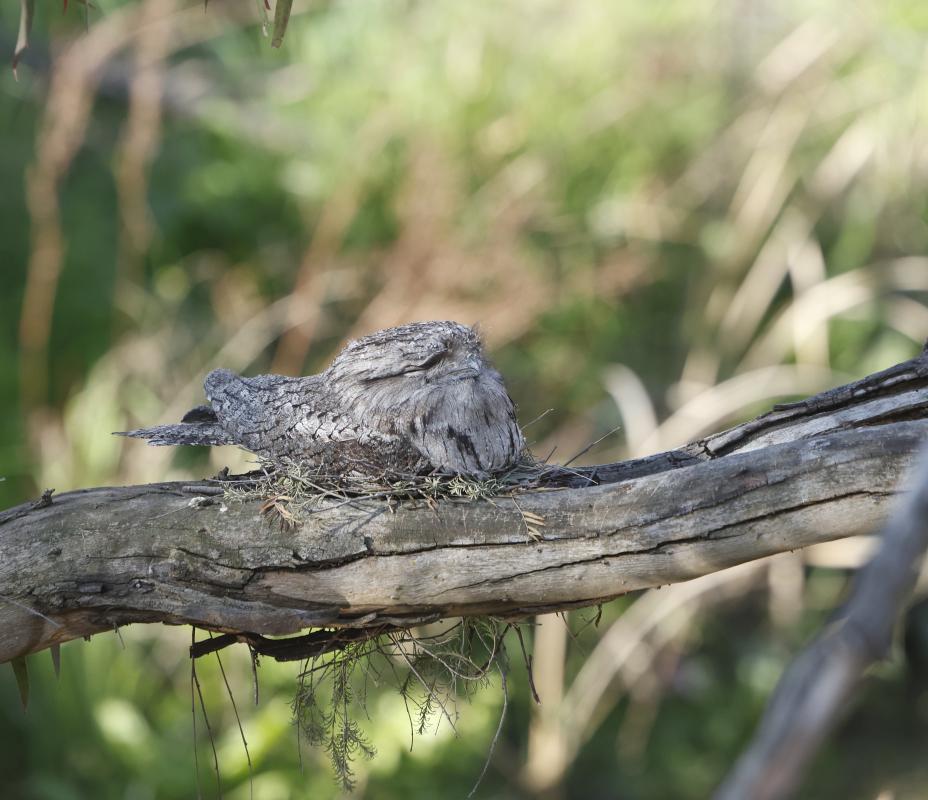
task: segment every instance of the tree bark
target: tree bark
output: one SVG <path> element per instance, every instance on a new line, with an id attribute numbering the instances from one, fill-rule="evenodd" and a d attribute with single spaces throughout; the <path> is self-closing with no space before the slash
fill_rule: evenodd
<path id="1" fill-rule="evenodd" d="M 488 501 L 390 506 L 372 499 L 331 505 L 291 528 L 261 511 L 261 501 L 237 503 L 224 499 L 215 481 L 80 490 L 0 512 L 0 662 L 129 622 L 189 623 L 212 630 L 280 635 L 315 626 L 373 628 L 460 615 L 489 614 L 514 617 L 599 603 L 629 591 L 689 579 L 746 561 L 832 539 L 873 531 L 883 523 L 899 481 L 928 433 L 928 356 L 924 355 L 857 382 L 772 411 L 745 424 L 674 451 L 632 461 L 573 470 L 551 469 L 542 489 Z M 531 514 L 544 520 L 539 536 L 529 529 Z"/>

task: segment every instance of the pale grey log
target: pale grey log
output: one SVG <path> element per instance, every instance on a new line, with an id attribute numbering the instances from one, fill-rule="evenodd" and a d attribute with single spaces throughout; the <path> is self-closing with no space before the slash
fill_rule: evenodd
<path id="1" fill-rule="evenodd" d="M 928 435 L 928 421 L 889 424 L 877 433 L 867 429 L 780 445 L 614 485 L 536 493 L 519 499 L 520 508 L 545 517 L 544 541 L 533 541 L 513 500 L 390 511 L 373 502 L 314 515 L 293 531 L 261 515 L 258 504 L 194 506 L 180 484 L 94 490 L 65 494 L 47 508 L 17 510 L 0 520 L 0 583 L 2 594 L 57 620 L 59 628 L 13 604 L 0 608 L 0 660 L 131 621 L 190 622 L 218 629 L 280 634 L 319 624 L 372 624 L 388 619 L 483 613 L 514 614 L 536 609 L 588 604 L 632 590 L 687 579 L 758 557 L 838 537 L 870 531 L 884 520 L 886 504 L 919 442 Z"/>
<path id="2" fill-rule="evenodd" d="M 437 510 L 404 506 L 392 512 L 382 503 L 369 501 L 312 515 L 297 529 L 288 529 L 260 514 L 260 504 L 190 503 L 193 496 L 215 492 L 215 484 L 174 484 L 92 489 L 56 496 L 48 507 L 25 505 L 0 514 L 0 661 L 132 621 L 190 623 L 221 630 L 284 634 L 319 624 L 366 626 L 464 614 L 522 615 L 538 611 L 589 605 L 632 590 L 679 581 L 781 551 L 873 530 L 884 521 L 888 501 L 920 442 L 928 436 L 928 360 L 921 357 L 856 383 L 777 410 L 720 436 L 649 458 L 551 477 L 565 482 L 614 481 L 603 485 L 533 492 L 491 503 L 440 503 Z M 533 540 L 520 512 L 543 516 L 542 541 Z M 780 443 L 749 449 L 763 435 Z"/>

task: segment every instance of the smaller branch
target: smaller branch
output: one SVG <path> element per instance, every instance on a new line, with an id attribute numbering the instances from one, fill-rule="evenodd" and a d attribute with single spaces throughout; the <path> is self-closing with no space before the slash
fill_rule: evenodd
<path id="1" fill-rule="evenodd" d="M 371 628 L 358 628 L 322 629 L 303 635 L 277 639 L 270 638 L 253 633 L 226 633 L 193 643 L 188 651 L 192 660 L 223 649 L 236 643 L 246 643 L 254 653 L 270 657 L 280 662 L 304 660 L 342 649 L 350 644 L 364 641 L 401 629 L 395 626 L 388 625 Z"/>
<path id="2" fill-rule="evenodd" d="M 744 799 L 773 800 L 789 796 L 796 788 L 809 761 L 839 719 L 865 670 L 889 652 L 895 623 L 905 607 L 915 585 L 928 545 L 928 453 L 925 449 L 913 474 L 913 490 L 905 497 L 883 531 L 881 546 L 868 564 L 856 575 L 849 599 L 828 626 L 789 666 L 772 696 L 754 738 L 714 797 L 718 800 Z"/>

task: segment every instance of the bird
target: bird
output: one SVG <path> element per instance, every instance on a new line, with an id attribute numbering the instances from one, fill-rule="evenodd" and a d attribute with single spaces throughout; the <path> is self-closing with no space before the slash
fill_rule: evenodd
<path id="1" fill-rule="evenodd" d="M 349 342 L 322 373 L 300 377 L 274 375 L 242 376 L 221 367 L 208 373 L 203 384 L 208 404 L 197 406 L 183 416 L 182 422 L 116 433 L 146 440 L 152 445 L 237 445 L 272 463 L 299 463 L 329 474 L 464 475 L 480 478 L 497 474 L 517 464 L 527 449 L 514 406 L 499 372 L 488 362 L 477 329 L 452 321 L 427 321 L 388 328 Z"/>

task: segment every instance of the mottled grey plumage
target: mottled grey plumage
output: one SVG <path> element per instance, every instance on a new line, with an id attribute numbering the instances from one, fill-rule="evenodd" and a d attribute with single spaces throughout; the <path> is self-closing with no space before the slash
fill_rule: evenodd
<path id="1" fill-rule="evenodd" d="M 237 445 L 271 460 L 293 460 L 332 471 L 412 473 L 435 472 L 483 475 L 504 470 L 518 460 L 525 446 L 513 404 L 497 371 L 487 362 L 475 330 L 454 322 L 423 322 L 387 329 L 349 343 L 324 373 L 298 378 L 270 375 L 245 378 L 221 368 L 208 373 L 204 385 L 209 405 L 196 407 L 184 416 L 181 423 L 131 431 L 121 434 L 146 439 L 151 445 Z"/>

